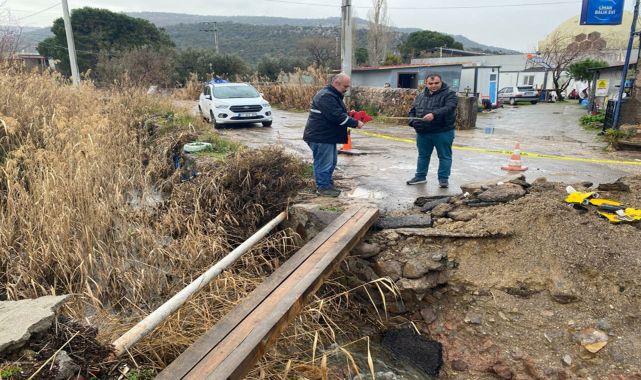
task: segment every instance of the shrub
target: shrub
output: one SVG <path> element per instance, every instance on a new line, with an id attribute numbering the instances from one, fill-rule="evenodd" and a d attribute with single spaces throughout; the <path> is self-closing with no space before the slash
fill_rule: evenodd
<path id="1" fill-rule="evenodd" d="M 592 115 L 590 114 L 581 116 L 579 120 L 581 125 L 584 126 L 592 128 L 600 128 L 602 127 L 605 120 L 605 114 L 603 113 L 598 113 L 600 114 Z"/>

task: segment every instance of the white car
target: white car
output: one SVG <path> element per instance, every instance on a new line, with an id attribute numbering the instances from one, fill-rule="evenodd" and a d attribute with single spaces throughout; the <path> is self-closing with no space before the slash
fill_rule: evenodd
<path id="1" fill-rule="evenodd" d="M 529 102 L 532 104 L 537 104 L 539 100 L 539 96 L 537 91 L 531 86 L 509 86 L 501 89 L 498 93 L 498 98 L 503 104 L 507 102 L 511 105 L 514 105 L 518 102 Z"/>
<path id="2" fill-rule="evenodd" d="M 215 129 L 223 125 L 243 123 L 261 123 L 265 127 L 270 127 L 272 124 L 272 110 L 270 105 L 254 87 L 245 83 L 208 83 L 204 87 L 202 92 L 199 97 L 198 107 L 202 116 L 212 123 Z"/>

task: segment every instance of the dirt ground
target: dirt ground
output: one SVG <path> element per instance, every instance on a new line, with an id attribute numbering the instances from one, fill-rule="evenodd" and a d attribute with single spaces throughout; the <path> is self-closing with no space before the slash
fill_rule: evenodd
<path id="1" fill-rule="evenodd" d="M 641 249 L 641 223 L 614 225 L 597 215 L 594 209 L 582 212 L 564 203 L 566 184 L 548 182 L 532 187 L 527 195 L 510 203 L 475 209 L 477 217 L 468 222 L 440 221 L 435 228 L 439 230 L 476 233 L 483 231 L 507 235 L 484 238 L 429 238 L 405 237 L 395 246 L 435 245 L 447 252 L 450 268 L 448 285 L 442 289 L 442 296 L 433 298 L 432 307 L 437 318 L 427 326 L 417 309 L 408 316 L 426 333 L 443 344 L 445 364 L 441 373 L 442 379 L 641 379 Z M 624 182 L 630 186 L 630 192 L 599 192 L 603 198 L 619 200 L 629 207 L 641 208 L 641 175 L 626 177 Z M 591 334 L 607 335 L 607 344 L 596 353 L 589 352 L 580 341 Z M 384 230 L 371 237 L 383 245 L 390 234 Z"/>

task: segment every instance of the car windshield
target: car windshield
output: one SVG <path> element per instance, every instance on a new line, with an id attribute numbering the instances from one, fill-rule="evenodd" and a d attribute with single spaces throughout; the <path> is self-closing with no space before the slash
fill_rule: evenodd
<path id="1" fill-rule="evenodd" d="M 256 89 L 250 86 L 230 86 L 214 87 L 213 93 L 214 97 L 219 99 L 242 98 L 256 98 L 260 96 Z"/>

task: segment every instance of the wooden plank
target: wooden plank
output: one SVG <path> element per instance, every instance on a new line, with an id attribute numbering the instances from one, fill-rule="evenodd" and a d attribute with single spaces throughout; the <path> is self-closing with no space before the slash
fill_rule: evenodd
<path id="1" fill-rule="evenodd" d="M 305 299 L 315 292 L 345 256 L 368 230 L 379 212 L 375 209 L 364 209 L 354 217 L 354 223 L 340 230 L 329 239 L 277 289 L 227 337 L 196 366 L 185 378 L 190 379 L 241 379 L 251 369 L 251 365 L 262 355 L 267 344 L 274 339 L 292 318 L 304 307 Z"/>
<path id="2" fill-rule="evenodd" d="M 248 297 L 234 308 L 214 326 L 188 348 L 155 378 L 162 380 L 171 380 L 180 379 L 187 373 L 245 318 L 288 277 L 312 254 L 337 231 L 353 218 L 360 208 L 356 207 L 351 207 L 340 215 L 281 266 L 263 283 L 256 288 Z"/>
<path id="3" fill-rule="evenodd" d="M 285 283 L 281 288 L 283 294 L 275 294 L 269 298 L 271 302 L 265 303 L 264 310 L 257 310 L 248 321 L 244 322 L 245 330 L 236 330 L 229 340 L 236 340 L 225 348 L 221 346 L 216 348 L 216 353 L 211 353 L 207 359 L 209 368 L 201 372 L 191 372 L 189 378 L 204 378 L 221 379 L 230 378 L 234 379 L 241 378 L 251 368 L 251 364 L 262 354 L 267 343 L 271 338 L 275 338 L 280 330 L 285 327 L 287 321 L 295 316 L 304 305 L 304 298 L 315 291 L 322 282 L 325 276 L 319 275 L 318 268 L 323 269 L 326 277 L 334 267 L 326 264 L 333 262 L 337 265 L 342 256 L 336 254 L 334 262 L 331 259 L 331 255 L 322 254 L 321 261 L 307 265 L 318 271 L 309 273 L 302 265 L 298 273 L 302 273 L 302 279 L 308 283 L 300 282 L 293 284 L 289 284 L 290 289 L 286 289 Z M 347 253 L 351 247 L 345 245 L 343 253 Z M 291 286 L 298 291 L 292 293 Z M 215 367 L 215 371 L 211 373 L 208 372 Z M 203 366 L 204 360 L 198 368 Z M 354 244 L 359 240 L 354 239 Z M 222 342 L 222 346 L 228 342 Z M 214 362 L 210 363 L 211 358 Z"/>
<path id="4" fill-rule="evenodd" d="M 336 232 L 325 242 L 293 273 L 275 289 L 268 299 L 262 300 L 261 304 L 257 305 L 252 313 L 237 326 L 233 333 L 229 335 L 219 343 L 203 361 L 209 362 L 202 369 L 203 373 L 191 371 L 186 378 L 202 379 L 226 358 L 220 355 L 229 355 L 230 352 L 236 350 L 238 346 L 255 327 L 271 313 L 275 311 L 274 309 L 284 297 L 288 297 L 289 286 L 299 281 L 302 276 L 319 260 L 317 255 L 318 249 L 320 249 L 328 244 L 333 245 L 340 238 L 340 234 L 346 231 L 353 229 L 357 221 L 357 217 L 361 211 L 359 210 L 355 216 L 344 225 L 341 229 Z M 196 368 L 200 367 L 200 364 L 194 367 Z"/>
<path id="5" fill-rule="evenodd" d="M 315 279 L 313 275 L 306 278 L 311 281 L 303 293 L 281 319 L 267 332 L 253 332 L 254 343 L 250 343 L 249 339 L 243 342 L 244 347 L 249 347 L 250 353 L 241 361 L 236 358 L 235 369 L 228 379 L 243 379 L 253 366 L 264 354 L 269 344 L 276 340 L 281 333 L 287 326 L 289 322 L 295 318 L 305 306 L 308 300 L 330 276 L 336 269 L 344 258 L 362 238 L 368 231 L 376 220 L 378 213 L 378 209 L 371 209 L 373 213 L 367 220 L 366 225 L 359 230 L 342 250 L 331 261 L 324 255 L 324 262 L 319 263 L 319 267 L 326 267 Z M 296 285 L 304 288 L 305 284 L 300 283 Z M 209 379 L 213 379 L 217 376 L 213 374 Z M 263 339 L 257 339 L 262 335 L 264 335 Z"/>

